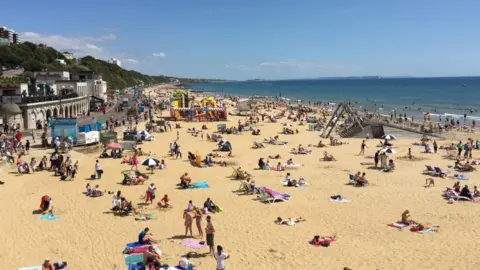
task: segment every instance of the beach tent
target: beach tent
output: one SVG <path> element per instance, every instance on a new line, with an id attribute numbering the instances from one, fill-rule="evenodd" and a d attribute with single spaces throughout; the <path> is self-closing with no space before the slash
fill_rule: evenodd
<path id="1" fill-rule="evenodd" d="M 149 140 L 151 135 L 146 131 L 144 130 L 142 131 L 138 131 L 137 134 L 138 138 L 140 138 L 142 140 Z"/>
<path id="2" fill-rule="evenodd" d="M 220 151 L 224 151 L 228 152 L 232 150 L 232 146 L 231 143 L 227 140 L 226 139 L 222 139 L 218 144 Z"/>

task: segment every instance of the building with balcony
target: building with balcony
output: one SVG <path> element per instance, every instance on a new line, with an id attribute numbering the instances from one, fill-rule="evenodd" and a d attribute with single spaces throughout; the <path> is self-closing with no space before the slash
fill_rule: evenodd
<path id="1" fill-rule="evenodd" d="M 52 77 L 46 76 L 48 84 L 42 84 L 34 85 L 23 83 L 13 82 L 12 78 L 9 78 L 8 83 L 3 83 L 0 79 L 0 97 L 3 104 L 17 104 L 23 113 L 16 115 L 9 115 L 3 118 L 3 123 L 12 122 L 20 125 L 21 128 L 30 129 L 35 129 L 37 121 L 45 121 L 49 119 L 60 117 L 75 117 L 89 110 L 89 94 L 86 82 L 65 80 L 58 80 L 59 77 L 65 77 L 65 74 L 57 74 L 56 80 L 53 84 L 49 81 Z"/>
<path id="2" fill-rule="evenodd" d="M 9 44 L 13 44 L 15 45 L 19 43 L 20 41 L 20 37 L 18 33 L 17 33 L 12 29 L 10 29 L 4 26 L 0 26 L 0 38 L 3 38 L 8 40 Z"/>

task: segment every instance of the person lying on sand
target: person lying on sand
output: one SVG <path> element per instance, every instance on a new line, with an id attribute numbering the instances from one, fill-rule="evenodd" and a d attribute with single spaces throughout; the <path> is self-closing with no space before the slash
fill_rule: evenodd
<path id="1" fill-rule="evenodd" d="M 279 159 L 282 157 L 278 154 L 276 155 L 272 156 L 274 155 L 269 155 L 269 158 L 272 159 Z"/>
<path id="2" fill-rule="evenodd" d="M 43 263 L 42 266 L 42 270 L 55 270 L 55 269 L 52 263 L 51 263 L 49 258 L 46 258 Z"/>
<path id="3" fill-rule="evenodd" d="M 423 224 L 419 223 L 415 223 L 410 229 L 410 231 L 415 232 L 417 232 L 429 229 L 433 227 L 437 228 L 440 226 L 434 225 L 432 225 L 428 223 Z"/>
<path id="4" fill-rule="evenodd" d="M 307 221 L 301 217 L 296 217 L 292 218 L 282 219 L 281 217 L 277 217 L 275 224 L 280 225 L 284 225 L 293 226 L 297 223 L 303 221 Z"/>
<path id="5" fill-rule="evenodd" d="M 330 154 L 326 151 L 324 151 L 324 153 L 323 160 L 326 161 L 336 161 L 336 160 L 333 155 Z"/>
<path id="6" fill-rule="evenodd" d="M 337 239 L 335 235 L 331 236 L 324 236 L 320 237 L 319 235 L 315 235 L 311 241 L 309 243 L 316 246 L 320 245 L 325 246 L 329 246 L 330 242 L 331 242 Z"/>
<path id="7" fill-rule="evenodd" d="M 460 166 L 460 170 L 465 171 L 473 171 L 477 169 L 471 165 L 469 161 L 466 162 L 466 163 Z"/>

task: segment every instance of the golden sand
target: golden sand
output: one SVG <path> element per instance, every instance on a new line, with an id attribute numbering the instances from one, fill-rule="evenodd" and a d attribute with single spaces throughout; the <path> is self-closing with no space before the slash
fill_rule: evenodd
<path id="1" fill-rule="evenodd" d="M 94 164 L 99 152 L 92 154 L 70 153 L 73 160 L 79 160 L 80 170 L 75 182 L 61 181 L 50 172 L 41 172 L 21 176 L 17 175 L 15 166 L 5 165 L 1 179 L 7 183 L 0 187 L 0 214 L 2 218 L 0 233 L 0 263 L 2 270 L 40 264 L 45 257 L 67 261 L 71 269 L 126 269 L 122 253 L 126 243 L 136 241 L 138 233 L 145 227 L 149 227 L 155 238 L 160 239 L 163 253 L 162 263 L 176 265 L 180 258 L 192 250 L 179 244 L 184 233 L 182 210 L 186 208 L 189 200 L 200 207 L 208 196 L 225 210 L 212 216 L 216 230 L 215 243 L 222 245 L 231 256 L 226 263 L 228 269 L 342 269 L 346 266 L 354 269 L 478 269 L 480 205 L 467 202 L 457 202 L 451 205 L 441 196 L 445 186 L 453 186 L 454 180 L 435 178 L 436 187 L 424 188 L 426 176 L 422 175 L 425 163 L 446 169 L 453 162 L 442 158 L 442 154 L 421 154 L 423 148 L 410 145 L 412 140 L 401 138 L 395 142 L 398 153 L 392 157 L 405 156 L 410 146 L 414 155 L 426 159 L 414 162 L 395 159 L 397 168 L 392 174 L 370 169 L 361 164 L 373 160 L 358 156 L 361 140 L 347 139 L 348 144 L 324 149 L 312 148 L 313 153 L 309 155 L 289 155 L 290 149 L 299 145 L 318 144 L 320 133 L 307 131 L 307 126 L 299 126 L 300 134 L 279 136 L 289 144 L 285 146 L 268 145 L 263 149 L 251 149 L 252 141 L 274 136 L 283 129 L 279 123 L 262 123 L 257 126 L 262 130 L 262 136 L 252 136 L 249 131 L 239 135 L 225 135 L 233 144 L 234 158 L 217 160 L 233 160 L 252 174 L 258 186 L 267 186 L 277 191 L 291 195 L 290 201 L 267 204 L 257 201 L 255 195 L 239 195 L 233 192 L 238 189 L 240 182 L 228 178 L 232 173 L 232 167 L 193 168 L 186 160 L 187 151 L 198 152 L 204 156 L 216 148 L 216 144 L 185 133 L 188 127 L 201 128 L 200 123 L 183 123 L 179 141 L 184 155 L 182 161 L 167 157 L 168 145 L 176 139 L 176 131 L 154 134 L 157 140 L 140 145 L 145 152 L 152 151 L 155 157 L 166 160 L 168 169 L 158 171 L 142 186 L 121 186 L 122 170 L 130 169 L 130 165 L 121 165 L 119 159 L 100 159 L 105 173 L 100 181 L 85 180 L 94 172 Z M 157 220 L 135 221 L 133 216 L 119 217 L 106 213 L 111 206 L 112 194 L 90 199 L 83 194 L 86 183 L 99 184 L 101 190 L 114 191 L 121 190 L 123 195 L 137 204 L 151 181 L 157 186 L 157 201 L 166 193 L 171 198 L 174 209 L 161 211 L 150 205 L 141 211 L 156 214 Z M 284 187 L 281 182 L 286 172 L 256 170 L 258 158 L 280 154 L 284 163 L 290 157 L 302 167 L 291 171 L 293 178 L 305 177 L 309 187 L 298 188 Z M 398 221 L 402 212 L 408 208 L 414 220 L 440 225 L 439 232 L 420 234 L 388 227 L 387 224 Z M 31 212 L 39 207 L 41 197 L 46 194 L 52 196 L 55 213 L 61 217 L 56 221 L 39 220 Z M 207 181 L 211 187 L 207 189 L 179 190 L 176 185 L 183 172 L 188 172 L 193 181 Z M 198 269 L 215 269 L 215 261 L 205 248 L 191 259 Z M 348 185 L 348 172 L 366 172 L 371 186 L 359 188 Z M 311 246 L 306 242 L 317 235 L 338 235 L 338 240 L 328 248 Z M 307 220 L 294 226 L 281 226 L 273 223 L 278 216 L 285 218 L 301 216 Z M 478 172 L 468 173 L 469 181 L 461 181 L 472 189 L 474 185 L 479 185 Z M 329 197 L 336 194 L 352 199 L 351 203 L 331 203 Z M 367 141 L 366 155 L 374 155 L 378 140 Z M 319 161 L 326 149 L 339 161 L 331 162 Z M 33 150 L 27 158 L 34 157 L 40 158 L 51 151 Z M 208 123 L 209 132 L 216 128 L 216 123 Z M 229 125 L 236 125 L 238 118 L 233 117 Z M 194 235 L 199 235 L 194 224 Z M 270 160 L 272 166 L 278 161 Z"/>

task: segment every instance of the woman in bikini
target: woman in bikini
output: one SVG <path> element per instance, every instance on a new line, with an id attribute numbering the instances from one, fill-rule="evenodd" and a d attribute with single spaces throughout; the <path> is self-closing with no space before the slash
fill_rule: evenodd
<path id="1" fill-rule="evenodd" d="M 188 232 L 190 232 L 190 236 L 193 236 L 192 231 L 192 217 L 188 211 L 184 211 L 184 213 L 183 217 L 185 220 L 184 224 L 185 226 L 185 236 L 189 235 L 188 234 Z"/>
<path id="2" fill-rule="evenodd" d="M 196 221 L 196 226 L 198 230 L 200 238 L 203 238 L 202 220 L 203 215 L 198 207 L 194 207 L 193 211 L 194 215 L 195 223 Z"/>

